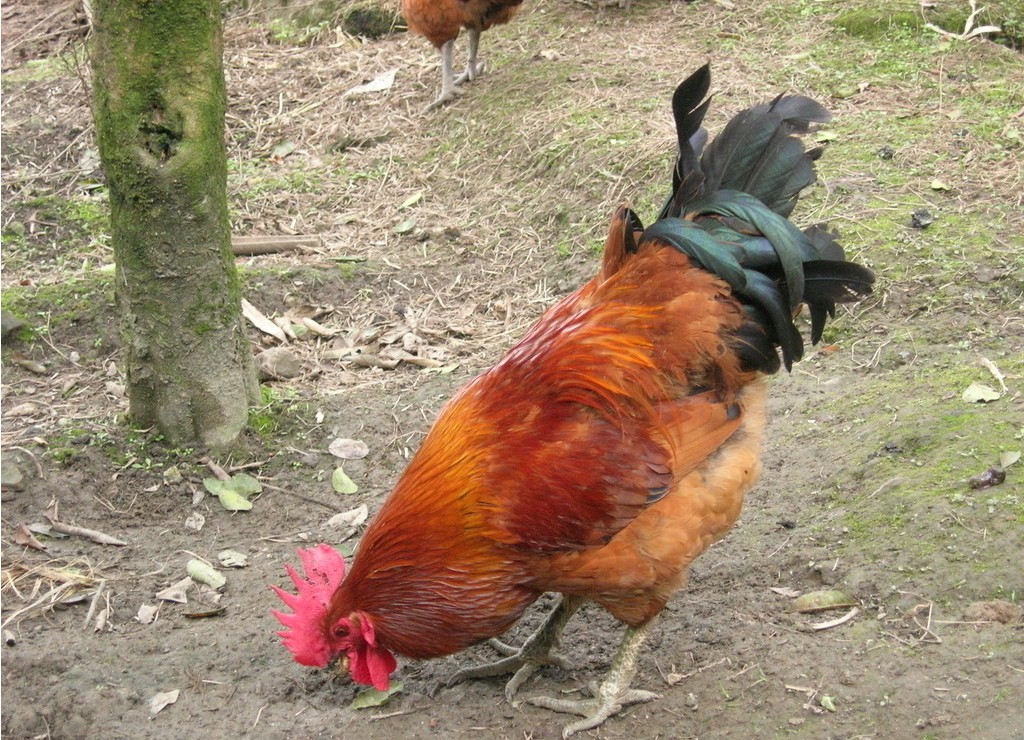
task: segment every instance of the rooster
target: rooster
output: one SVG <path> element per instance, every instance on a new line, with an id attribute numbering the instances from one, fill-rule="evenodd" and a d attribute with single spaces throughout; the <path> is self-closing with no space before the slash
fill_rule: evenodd
<path id="1" fill-rule="evenodd" d="M 403 11 L 409 30 L 425 37 L 441 52 L 442 85 L 440 94 L 425 110 L 431 110 L 452 99 L 455 93 L 455 87 L 465 81 L 472 81 L 483 72 L 483 65 L 477 58 L 480 34 L 493 26 L 509 22 L 519 10 L 523 0 L 403 0 Z M 456 78 L 453 71 L 453 54 L 454 42 L 463 27 L 469 31 L 468 61 L 465 71 Z"/>
<path id="2" fill-rule="evenodd" d="M 580 701 L 534 697 L 532 703 L 585 717 L 565 728 L 564 735 L 596 726 L 628 704 L 656 699 L 654 693 L 630 688 L 642 642 L 669 598 L 685 584 L 689 563 L 729 530 L 740 515 L 744 495 L 758 479 L 766 413 L 764 377 L 801 358 L 805 344 L 793 320 L 801 303 L 809 306 L 811 340 L 816 343 L 837 302 L 852 302 L 871 292 L 872 272 L 847 260 L 834 235 L 820 225 L 800 231 L 787 220 L 801 190 L 813 182 L 818 149 L 806 151 L 797 135 L 830 116 L 809 97 L 784 95 L 739 113 L 709 145 L 701 124 L 709 104 L 710 67 L 704 66 L 676 88 L 672 103 L 679 138 L 671 192 L 655 222 L 646 229 L 634 212 L 622 206 L 613 217 L 598 275 L 549 310 L 495 366 L 469 383 L 446 405 L 394 490 L 367 528 L 348 574 L 342 556 L 327 545 L 299 551 L 305 573 L 286 566 L 298 594 L 273 587 L 292 613 L 274 612 L 285 628 L 278 633 L 300 664 L 320 667 L 344 655 L 353 680 L 385 690 L 399 654 L 418 660 L 449 655 L 504 632 L 544 591 L 563 594 L 559 604 L 525 645 L 493 664 L 460 670 L 450 681 L 512 673 L 505 692 L 509 700 L 541 665 L 563 660 L 553 651 L 569 618 L 585 601 L 596 601 L 627 627 L 609 674 L 591 698 Z"/>

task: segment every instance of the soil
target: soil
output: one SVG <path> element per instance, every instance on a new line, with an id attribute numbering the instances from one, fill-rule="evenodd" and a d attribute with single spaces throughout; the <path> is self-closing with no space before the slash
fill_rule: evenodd
<path id="1" fill-rule="evenodd" d="M 286 345 L 302 365 L 300 377 L 269 382 L 244 452 L 217 461 L 231 472 L 248 471 L 265 484 L 249 512 L 227 512 L 203 487 L 212 470 L 200 452 L 171 448 L 150 432 L 127 426 L 110 276 L 97 268 L 112 260 L 107 239 L 89 213 L 104 213 L 90 125 L 80 19 L 23 3 L 5 3 L 4 55 L 4 312 L 19 290 L 33 290 L 32 338 L 5 337 L 3 376 L 3 738 L 151 737 L 558 738 L 567 717 L 504 697 L 500 678 L 431 691 L 459 667 L 494 658 L 487 645 L 439 661 L 403 663 L 395 676 L 403 688 L 381 707 L 351 708 L 359 689 L 340 674 L 295 665 L 275 635 L 274 594 L 298 545 L 322 541 L 354 543 L 360 529 L 327 524 L 337 512 L 378 508 L 446 398 L 499 357 L 548 305 L 592 275 L 606 218 L 625 197 L 650 210 L 665 187 L 673 142 L 667 90 L 696 65 L 711 57 L 718 94 L 710 123 L 784 90 L 772 67 L 799 66 L 802 50 L 831 39 L 811 3 L 647 2 L 624 10 L 564 2 L 530 3 L 512 24 L 483 34 L 482 52 L 493 68 L 438 112 L 420 113 L 438 89 L 436 54 L 425 41 L 402 33 L 364 44 L 323 29 L 300 42 L 271 32 L 272 23 L 255 14 L 230 17 L 226 25 L 232 215 L 235 235 L 317 235 L 315 248 L 239 260 L 249 300 L 268 316 L 312 314 L 334 337 L 308 333 Z M 902 169 L 930 161 L 956 192 L 935 211 L 962 229 L 957 249 L 930 261 L 920 250 L 921 231 L 903 223 L 847 246 L 880 273 L 877 295 L 839 313 L 834 334 L 790 373 L 773 378 L 764 474 L 734 531 L 695 562 L 689 586 L 668 604 L 643 653 L 634 685 L 661 694 L 587 733 L 595 737 L 1024 738 L 1024 665 L 1021 464 L 1008 466 L 1001 486 L 974 490 L 965 481 L 1020 447 L 1024 340 L 1020 153 L 975 140 L 970 168 L 950 158 L 963 122 L 935 113 L 933 134 L 910 147 L 865 124 L 866 147 L 894 147 Z M 828 100 L 841 118 L 868 109 L 882 122 L 925 99 L 933 73 L 946 76 L 946 95 L 971 98 L 997 62 L 1022 72 L 1018 54 L 980 40 L 949 52 L 901 85 Z M 607 671 L 623 627 L 594 605 L 571 621 L 563 646 L 573 669 L 546 668 L 525 686 L 520 697 L 577 692 Z M 829 169 L 827 152 L 822 180 L 801 212 L 853 224 L 891 192 L 875 173 L 877 158 Z M 221 593 L 190 587 L 187 605 L 157 599 L 156 594 L 185 577 L 189 559 L 212 561 L 226 548 L 246 555 L 247 567 L 227 568 Z M 26 547 L 18 526 L 40 523 L 55 500 L 59 519 L 124 540 L 124 547 L 38 534 L 45 552 Z M 1008 388 L 994 405 L 967 405 L 946 372 L 998 386 L 979 356 L 1003 370 Z M 370 455 L 343 463 L 358 492 L 334 493 L 329 443 L 339 437 L 363 440 Z M 792 596 L 826 589 L 845 592 L 849 605 L 820 613 L 799 613 Z M 409 353 L 392 370 L 328 353 L 351 344 L 380 359 L 398 344 Z M 954 220 L 989 212 L 999 227 L 978 253 L 969 251 L 974 222 Z M 344 92 L 397 67 L 394 87 L 381 93 L 345 97 Z M 549 594 L 505 638 L 521 641 L 553 605 Z M 793 88 L 826 99 L 830 95 L 794 75 Z M 278 342 L 249 327 L 257 351 Z M 172 690 L 177 699 L 155 712 L 153 698 Z M 896 207 L 920 202 L 912 183 Z M 139 619 L 143 605 L 159 607 L 154 620 Z M 785 24 L 771 14 L 796 8 Z M 57 66 L 40 77 L 40 59 Z"/>

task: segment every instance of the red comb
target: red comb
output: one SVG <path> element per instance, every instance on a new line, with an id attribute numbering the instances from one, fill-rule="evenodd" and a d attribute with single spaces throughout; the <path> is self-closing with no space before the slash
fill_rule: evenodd
<path id="1" fill-rule="evenodd" d="M 287 629 L 277 632 L 298 663 L 310 666 L 325 667 L 334 656 L 326 634 L 327 626 L 324 621 L 330 599 L 345 577 L 345 561 L 341 554 L 327 544 L 321 544 L 314 548 L 296 550 L 303 564 L 304 575 L 300 575 L 292 566 L 286 564 L 285 568 L 297 589 L 297 593 L 292 593 L 273 585 L 271 587 L 293 614 L 272 609 L 272 613 Z"/>

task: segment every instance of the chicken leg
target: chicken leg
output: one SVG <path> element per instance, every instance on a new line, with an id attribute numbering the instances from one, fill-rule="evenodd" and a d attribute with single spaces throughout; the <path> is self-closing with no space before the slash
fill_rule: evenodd
<path id="1" fill-rule="evenodd" d="M 472 81 L 484 72 L 485 65 L 477 60 L 478 49 L 481 32 L 480 29 L 469 28 L 468 31 L 468 57 L 466 69 L 459 77 L 454 80 L 454 84 L 457 85 L 467 81 Z"/>
<path id="2" fill-rule="evenodd" d="M 640 627 L 627 629 L 611 668 L 600 686 L 591 687 L 593 698 L 582 700 L 569 700 L 546 697 L 533 697 L 525 700 L 529 703 L 559 712 L 583 715 L 584 719 L 567 725 L 563 730 L 563 738 L 567 738 L 578 732 L 596 727 L 629 705 L 645 702 L 660 698 L 657 693 L 629 688 L 636 673 L 636 662 L 652 622 L 648 622 Z"/>
<path id="3" fill-rule="evenodd" d="M 583 598 L 563 595 L 560 602 L 537 631 L 530 636 L 518 650 L 498 642 L 494 648 L 508 656 L 497 661 L 472 668 L 464 668 L 455 673 L 447 682 L 448 687 L 469 679 L 490 677 L 514 673 L 505 688 L 505 698 L 511 702 L 522 685 L 543 665 L 553 664 L 566 669 L 569 665 L 565 658 L 553 652 L 568 621 L 584 602 Z"/>
<path id="4" fill-rule="evenodd" d="M 446 42 L 440 47 L 442 83 L 441 91 L 436 99 L 424 109 L 424 113 L 432 110 L 451 100 L 455 95 L 455 87 L 466 81 L 472 81 L 483 73 L 485 65 L 477 59 L 479 42 L 481 33 L 479 29 L 469 29 L 468 61 L 465 71 L 457 77 L 454 76 L 453 66 L 454 39 Z"/>
<path id="5" fill-rule="evenodd" d="M 442 105 L 450 100 L 454 97 L 454 90 L 456 83 L 453 76 L 453 56 L 454 38 L 444 43 L 440 48 L 441 60 L 441 69 L 442 83 L 441 90 L 437 98 L 431 103 L 424 108 L 424 113 L 432 110 Z"/>

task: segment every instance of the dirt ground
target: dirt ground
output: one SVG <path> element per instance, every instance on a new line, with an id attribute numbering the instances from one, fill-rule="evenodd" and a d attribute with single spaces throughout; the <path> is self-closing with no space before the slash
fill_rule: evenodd
<path id="1" fill-rule="evenodd" d="M 936 51 L 915 41 L 851 47 L 827 23 L 836 3 L 636 1 L 628 11 L 557 0 L 528 3 L 519 19 L 482 37 L 491 70 L 445 109 L 420 115 L 438 87 L 437 56 L 424 40 L 403 34 L 358 43 L 325 24 L 309 34 L 248 12 L 225 23 L 231 208 L 236 236 L 314 235 L 314 245 L 297 252 L 239 259 L 247 298 L 268 316 L 313 315 L 330 336 L 308 333 L 286 345 L 303 367 L 299 377 L 268 383 L 245 452 L 217 462 L 264 482 L 250 512 L 227 512 L 203 487 L 211 472 L 199 452 L 175 449 L 125 423 L 103 197 L 88 112 L 88 74 L 78 46 L 82 25 L 71 2 L 42 13 L 31 3 L 4 3 L 3 303 L 36 329 L 30 338 L 5 337 L 3 373 L 3 738 L 153 737 L 558 738 L 566 717 L 504 699 L 498 678 L 429 692 L 457 668 L 494 657 L 485 645 L 444 660 L 400 665 L 401 690 L 381 707 L 350 708 L 358 689 L 345 677 L 296 665 L 275 636 L 273 585 L 302 543 L 357 541 L 359 528 L 327 524 L 337 512 L 378 508 L 443 402 L 465 381 L 494 362 L 548 305 L 592 275 L 607 216 L 627 198 L 649 219 L 666 186 L 674 144 L 668 102 L 673 84 L 710 58 L 717 98 L 709 124 L 786 89 L 813 94 L 836 111 L 840 140 L 824 156 L 821 181 L 794 218 L 837 221 L 850 251 L 879 273 L 877 294 L 840 314 L 826 341 L 789 374 L 773 378 L 765 471 L 736 529 L 695 563 L 690 585 L 669 604 L 647 644 L 634 685 L 662 694 L 587 733 L 598 738 L 1024 738 L 1024 641 L 1019 606 L 1024 584 L 1024 489 L 1012 457 L 1024 433 L 1024 282 L 1019 84 L 996 109 L 983 98 L 1024 70 L 1018 53 L 981 39 Z M 563 647 L 574 669 L 546 669 L 525 686 L 522 696 L 577 691 L 606 671 L 623 628 L 593 605 L 570 623 Z M 192 585 L 185 605 L 155 595 L 185 577 L 189 559 L 213 562 L 228 548 L 248 557 L 216 595 Z M 61 519 L 123 540 L 124 547 L 37 534 L 46 551 L 25 547 L 21 526 L 40 523 L 54 500 Z M 859 78 L 826 77 L 831 51 L 861 55 L 864 68 L 905 64 L 905 76 L 856 89 Z M 363 440 L 370 454 L 343 464 L 358 492 L 334 493 L 329 443 L 338 437 Z M 835 588 L 851 603 L 819 614 L 795 611 L 793 595 Z M 397 345 L 409 352 L 396 366 L 340 359 L 353 344 L 384 360 Z M 969 405 L 960 395 L 972 380 L 997 388 L 997 402 Z M 345 92 L 396 68 L 395 84 L 383 92 L 346 96 Z M 552 605 L 548 595 L 506 637 L 521 640 Z M 966 479 L 1003 462 L 1003 484 L 975 490 Z M 910 212 L 927 206 L 939 219 L 927 232 L 909 225 Z M 255 351 L 279 344 L 250 326 Z M 154 697 L 174 690 L 176 701 L 154 708 Z M 987 112 L 980 120 L 967 117 L 973 100 Z"/>

